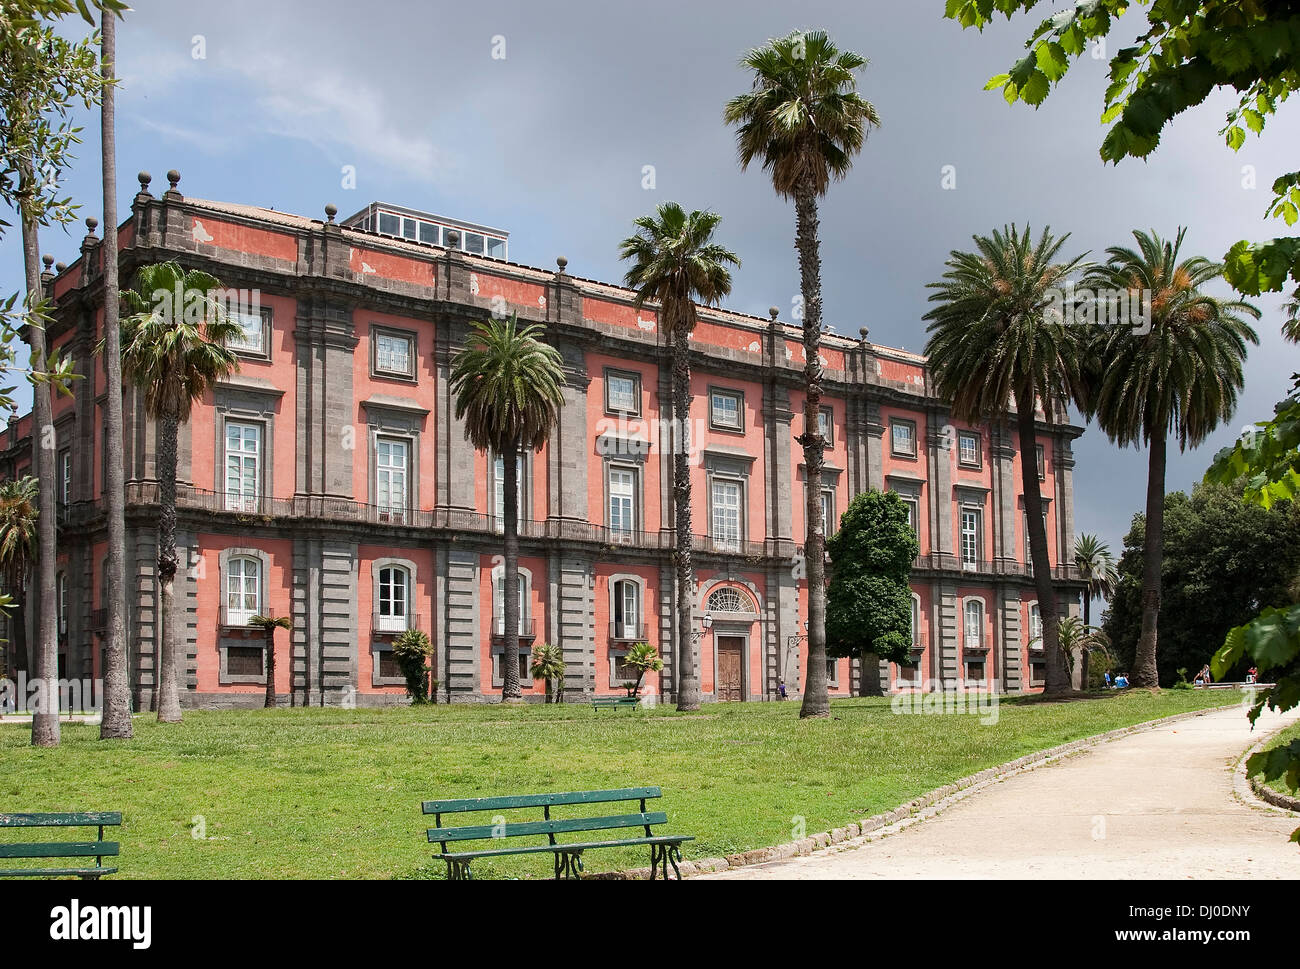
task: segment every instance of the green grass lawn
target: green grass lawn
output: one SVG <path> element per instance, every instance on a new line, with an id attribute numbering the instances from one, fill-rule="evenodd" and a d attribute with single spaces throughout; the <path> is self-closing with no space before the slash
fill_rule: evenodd
<path id="1" fill-rule="evenodd" d="M 982 725 L 977 715 L 894 715 L 887 698 L 834 701 L 831 720 L 799 721 L 797 702 L 707 706 L 702 713 L 594 711 L 586 704 L 517 707 L 444 705 L 386 710 L 295 709 L 237 712 L 187 712 L 183 725 L 162 727 L 149 715 L 137 717 L 134 741 L 100 743 L 97 726 L 64 724 L 61 748 L 33 749 L 26 726 L 0 726 L 0 811 L 122 810 L 120 878 L 337 878 L 442 877 L 443 864 L 431 863 L 421 800 L 658 784 L 673 832 L 698 836 L 685 849 L 686 859 L 709 857 L 790 841 L 797 815 L 810 835 L 880 812 L 963 776 L 1043 748 L 1168 714 L 1240 702 L 1235 691 L 1133 692 L 1053 704 L 1027 697 L 1002 701 L 996 725 Z M 549 855 L 475 863 L 476 877 L 549 876 Z M 646 865 L 647 851 L 599 851 L 585 859 L 590 872 Z"/>
<path id="2" fill-rule="evenodd" d="M 1284 746 L 1295 740 L 1300 739 L 1300 722 L 1282 730 L 1273 738 L 1264 750 L 1270 750 Z M 1296 797 L 1300 792 L 1287 786 L 1285 777 L 1276 778 L 1270 781 L 1265 781 L 1262 774 L 1257 774 L 1255 779 L 1273 790 L 1291 797 Z"/>

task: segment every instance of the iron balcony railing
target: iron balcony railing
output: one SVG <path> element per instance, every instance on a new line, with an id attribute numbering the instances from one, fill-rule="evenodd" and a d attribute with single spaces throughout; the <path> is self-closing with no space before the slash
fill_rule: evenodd
<path id="1" fill-rule="evenodd" d="M 372 632 L 381 635 L 399 635 L 409 630 L 421 628 L 419 614 L 391 615 L 385 615 L 375 612 L 372 617 Z"/>
<path id="2" fill-rule="evenodd" d="M 519 640 L 533 640 L 535 636 L 535 620 L 531 618 L 519 618 Z M 493 618 L 492 631 L 492 639 L 497 640 L 504 639 L 504 619 L 498 616 Z"/>
<path id="3" fill-rule="evenodd" d="M 646 640 L 646 624 L 637 622 L 610 622 L 609 638 L 610 642 L 640 642 Z"/>

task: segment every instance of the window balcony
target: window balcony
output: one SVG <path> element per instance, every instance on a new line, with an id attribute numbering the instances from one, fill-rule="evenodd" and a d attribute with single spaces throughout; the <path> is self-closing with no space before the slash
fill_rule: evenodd
<path id="1" fill-rule="evenodd" d="M 629 643 L 646 641 L 646 627 L 645 623 L 629 622 L 611 622 L 609 629 L 609 640 L 612 644 L 616 642 Z"/>
<path id="2" fill-rule="evenodd" d="M 519 621 L 519 640 L 532 642 L 535 638 L 535 623 L 533 619 L 521 617 Z M 495 642 L 505 639 L 504 628 L 504 618 L 495 616 L 492 628 L 492 637 Z"/>
<path id="3" fill-rule="evenodd" d="M 419 615 L 406 614 L 400 615 L 374 613 L 372 617 L 372 631 L 379 635 L 399 635 L 413 629 L 419 629 Z"/>
<path id="4" fill-rule="evenodd" d="M 254 610 L 244 609 L 234 609 L 225 606 L 222 611 L 221 624 L 224 628 L 233 629 L 251 629 L 251 619 L 260 613 Z"/>

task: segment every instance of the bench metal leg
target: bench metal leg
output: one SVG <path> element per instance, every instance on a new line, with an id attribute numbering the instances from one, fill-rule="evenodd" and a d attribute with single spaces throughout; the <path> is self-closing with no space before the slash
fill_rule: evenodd
<path id="1" fill-rule="evenodd" d="M 580 879 L 583 870 L 582 851 L 557 851 L 554 857 L 555 879 Z"/>
<path id="2" fill-rule="evenodd" d="M 680 846 L 675 843 L 651 845 L 652 859 L 650 880 L 655 880 L 657 872 L 662 874 L 662 880 L 669 880 L 668 867 L 671 864 L 676 880 L 681 880 L 680 870 L 678 866 L 681 859 Z"/>
<path id="3" fill-rule="evenodd" d="M 472 874 L 469 861 L 444 859 L 447 865 L 447 876 L 448 880 L 472 880 Z"/>

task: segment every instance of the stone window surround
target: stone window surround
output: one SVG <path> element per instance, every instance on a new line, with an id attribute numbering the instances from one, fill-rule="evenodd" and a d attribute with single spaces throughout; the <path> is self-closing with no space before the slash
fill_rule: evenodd
<path id="1" fill-rule="evenodd" d="M 838 528 L 838 518 L 837 512 L 839 481 L 843 470 L 832 465 L 823 465 L 822 472 L 822 494 L 830 496 L 829 509 L 831 517 L 823 522 L 823 536 L 830 537 Z M 807 472 L 806 464 L 800 462 L 798 470 L 799 475 L 803 483 L 803 508 L 806 516 L 807 500 Z"/>
<path id="2" fill-rule="evenodd" d="M 643 577 L 630 573 L 614 573 L 608 576 L 606 584 L 610 626 L 614 624 L 616 593 L 616 585 L 621 582 L 632 582 L 638 589 L 638 626 L 648 626 L 645 615 L 645 604 L 647 600 L 647 582 Z M 628 652 L 630 640 L 615 640 L 611 637 L 607 642 L 608 668 L 610 689 L 618 689 L 623 681 L 616 674 L 618 660 Z"/>
<path id="3" fill-rule="evenodd" d="M 612 529 L 610 518 L 610 500 L 611 496 L 610 475 L 612 470 L 629 471 L 634 475 L 633 515 L 632 533 L 644 532 L 645 486 L 645 477 L 642 466 L 645 459 L 642 455 L 640 458 L 613 458 L 607 457 L 603 463 L 602 475 L 604 496 L 603 511 L 604 524 L 609 531 L 611 538 L 616 534 Z"/>
<path id="4" fill-rule="evenodd" d="M 986 562 L 985 556 L 986 552 L 987 500 L 990 492 L 988 488 L 959 484 L 954 487 L 954 501 L 957 513 L 957 529 L 956 538 L 958 563 L 966 570 L 963 554 L 962 539 L 962 518 L 965 512 L 975 512 L 977 516 L 977 546 L 974 566 L 977 570 L 981 562 Z"/>
<path id="5" fill-rule="evenodd" d="M 227 348 L 240 357 L 260 361 L 270 361 L 272 354 L 272 337 L 274 317 L 272 306 L 261 306 L 259 310 L 262 320 L 262 351 L 253 350 L 242 346 L 231 346 Z"/>
<path id="6" fill-rule="evenodd" d="M 756 457 L 734 449 L 721 450 L 705 448 L 703 452 L 703 461 L 705 469 L 705 493 L 707 504 L 706 534 L 710 537 L 715 537 L 713 491 L 715 481 L 734 482 L 740 484 L 739 514 L 739 532 L 738 541 L 742 544 L 748 540 L 749 480 Z"/>
<path id="7" fill-rule="evenodd" d="M 924 649 L 923 638 L 921 628 L 922 607 L 920 594 L 912 590 L 910 594 L 913 605 L 913 610 L 912 615 L 914 624 L 912 650 Z"/>
<path id="8" fill-rule="evenodd" d="M 608 415 L 623 417 L 640 417 L 642 413 L 642 374 L 638 371 L 625 370 L 612 367 L 605 367 L 603 373 L 604 405 L 604 412 Z M 623 410 L 615 408 L 611 405 L 609 391 L 609 382 L 611 377 L 618 377 L 632 380 L 634 385 L 635 408 L 631 410 Z"/>
<path id="9" fill-rule="evenodd" d="M 957 429 L 957 454 L 959 467 L 975 470 L 979 470 L 983 468 L 982 452 L 983 448 L 982 436 L 979 432 L 967 429 Z M 963 460 L 961 456 L 961 443 L 963 438 L 975 438 L 975 452 L 976 456 L 974 461 Z"/>
<path id="10" fill-rule="evenodd" d="M 1031 656 L 1036 658 L 1045 656 L 1044 649 L 1044 644 L 1040 638 L 1038 645 L 1033 644 L 1034 621 L 1033 623 L 1034 612 L 1039 609 L 1037 600 L 1026 600 L 1026 609 L 1025 645 Z M 1039 611 L 1039 624 L 1041 627 L 1041 611 Z"/>
<path id="11" fill-rule="evenodd" d="M 404 511 L 408 513 L 421 508 L 420 481 L 420 445 L 422 429 L 429 411 L 412 401 L 405 407 L 403 401 L 395 399 L 390 403 L 372 398 L 363 402 L 368 436 L 367 485 L 369 502 L 377 507 L 378 487 L 378 445 L 380 437 L 407 443 L 408 453 L 406 499 Z"/>
<path id="12" fill-rule="evenodd" d="M 890 456 L 912 460 L 918 460 L 919 448 L 917 438 L 917 422 L 912 419 L 891 416 L 889 420 Z M 911 450 L 900 450 L 896 442 L 894 431 L 895 426 L 906 426 L 910 428 Z"/>
<path id="13" fill-rule="evenodd" d="M 518 521 L 532 520 L 533 496 L 532 480 L 534 452 L 530 449 L 522 449 L 518 454 L 523 466 L 520 473 L 521 504 L 518 513 Z M 487 516 L 490 526 L 499 533 L 504 529 L 504 522 L 496 520 L 496 503 L 495 498 L 497 487 L 495 465 L 500 455 L 489 453 L 487 457 L 488 501 Z"/>
<path id="14" fill-rule="evenodd" d="M 380 653 L 391 652 L 393 640 L 400 634 L 376 632 L 374 619 L 377 613 L 380 595 L 379 586 L 380 571 L 385 568 L 400 568 L 405 570 L 407 577 L 406 613 L 409 628 L 418 628 L 419 612 L 416 606 L 417 569 L 414 561 L 396 557 L 374 559 L 370 564 L 372 594 L 371 603 L 371 620 L 368 633 L 372 658 L 371 687 L 405 686 L 405 680 L 403 676 L 385 677 L 380 674 Z"/>
<path id="15" fill-rule="evenodd" d="M 491 574 L 492 610 L 489 620 L 492 686 L 497 687 L 504 686 L 503 671 L 501 667 L 499 657 L 504 655 L 505 645 L 503 639 L 496 634 L 496 623 L 495 606 L 504 578 L 504 564 L 494 566 Z M 531 594 L 533 586 L 533 578 L 531 570 L 521 566 L 518 570 L 524 608 L 520 615 L 521 624 L 531 617 Z M 532 685 L 533 681 L 530 670 L 521 669 L 520 684 L 524 686 Z M 532 644 L 519 643 L 519 652 L 521 656 L 531 656 Z"/>
<path id="16" fill-rule="evenodd" d="M 214 390 L 214 491 L 223 507 L 226 493 L 226 426 L 228 422 L 256 424 L 261 425 L 258 477 L 258 497 L 270 497 L 273 475 L 275 407 L 285 391 L 268 386 L 264 388 L 245 381 L 237 382 L 228 381 L 217 384 Z"/>
<path id="17" fill-rule="evenodd" d="M 369 327 L 370 377 L 378 379 L 391 380 L 415 384 L 418 379 L 419 341 L 416 331 L 377 322 L 370 322 Z M 382 369 L 378 365 L 378 350 L 377 343 L 379 335 L 408 339 L 410 346 L 410 371 L 406 373 Z"/>
<path id="18" fill-rule="evenodd" d="M 722 433 L 743 435 L 746 431 L 745 412 L 745 394 L 743 390 L 720 386 L 710 385 L 708 389 L 708 422 L 710 430 L 717 431 Z M 736 407 L 738 424 L 734 426 L 717 423 L 714 418 L 713 398 L 715 394 L 728 396 L 736 399 Z"/>
<path id="19" fill-rule="evenodd" d="M 233 675 L 228 672 L 227 651 L 231 646 L 265 649 L 265 636 L 251 627 L 229 627 L 226 622 L 227 579 L 230 561 L 235 558 L 250 558 L 259 561 L 259 581 L 258 600 L 259 612 L 265 615 L 268 591 L 270 556 L 266 551 L 255 547 L 241 547 L 233 546 L 220 550 L 218 557 L 218 575 L 219 615 L 217 647 L 219 655 L 219 685 L 253 684 L 266 685 L 265 658 L 263 662 L 263 673 L 257 676 Z M 228 637 L 225 632 L 251 630 L 253 634 L 244 638 Z"/>
<path id="20" fill-rule="evenodd" d="M 829 688 L 838 689 L 840 685 L 839 678 L 839 667 L 840 657 L 835 657 L 827 656 L 827 684 Z"/>
<path id="21" fill-rule="evenodd" d="M 978 658 L 982 657 L 989 651 L 988 634 L 988 603 L 982 595 L 967 595 L 960 598 L 961 610 L 961 642 L 963 653 L 969 648 L 977 650 L 972 655 Z M 967 625 L 966 612 L 968 603 L 978 603 L 980 607 L 980 638 L 978 647 L 967 647 Z"/>
<path id="22" fill-rule="evenodd" d="M 834 443 L 835 412 L 833 407 L 829 405 L 823 405 L 819 407 L 819 415 L 827 415 L 826 428 L 827 432 L 824 436 L 827 447 L 832 447 Z M 819 432 L 820 430 L 820 418 L 819 420 Z"/>

